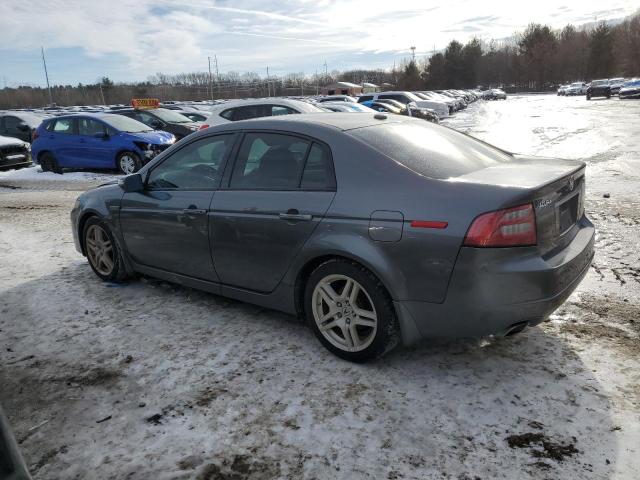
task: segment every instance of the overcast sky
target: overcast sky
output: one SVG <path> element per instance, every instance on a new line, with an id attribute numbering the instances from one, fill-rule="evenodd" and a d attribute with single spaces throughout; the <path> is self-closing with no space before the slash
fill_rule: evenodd
<path id="1" fill-rule="evenodd" d="M 207 70 L 207 56 L 217 55 L 221 73 L 232 70 L 240 72 L 255 71 L 264 76 L 267 65 L 272 73 L 302 72 L 309 74 L 323 70 L 325 59 L 329 70 L 342 70 L 354 67 L 391 68 L 393 62 L 409 55 L 409 47 L 415 44 L 418 55 L 442 48 L 453 38 L 464 42 L 473 36 L 488 40 L 508 37 L 531 22 L 545 23 L 555 27 L 623 17 L 638 9 L 638 0 L 537 0 L 525 9 L 525 2 L 508 1 L 342 0 L 273 0 L 269 1 L 245 0 L 39 0 L 17 1 L 0 0 L 0 85 L 44 84 L 39 46 L 45 46 L 51 83 L 58 84 L 94 83 L 100 76 L 108 76 L 116 81 L 143 80 L 155 72 L 172 73 Z"/>

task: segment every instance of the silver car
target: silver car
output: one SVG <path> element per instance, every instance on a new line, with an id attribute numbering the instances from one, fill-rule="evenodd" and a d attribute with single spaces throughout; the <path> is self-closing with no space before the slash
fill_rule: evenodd
<path id="1" fill-rule="evenodd" d="M 304 317 L 324 346 L 337 355 L 352 361 L 364 361 L 383 354 L 398 343 L 411 344 L 424 337 L 507 335 L 540 323 L 566 299 L 586 273 L 593 257 L 594 227 L 584 214 L 585 165 L 581 162 L 515 155 L 445 127 L 408 117 L 363 113 L 327 113 L 320 115 L 292 115 L 231 123 L 201 131 L 179 142 L 120 183 L 102 186 L 81 194 L 71 214 L 76 246 L 102 280 L 119 281 L 138 272 Z"/>

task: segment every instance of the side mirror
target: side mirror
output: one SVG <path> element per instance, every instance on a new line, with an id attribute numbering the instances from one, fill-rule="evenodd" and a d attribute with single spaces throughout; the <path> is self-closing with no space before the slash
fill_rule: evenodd
<path id="1" fill-rule="evenodd" d="M 123 178 L 119 180 L 119 185 L 125 192 L 130 193 L 135 192 L 139 192 L 143 191 L 144 187 L 144 183 L 142 177 L 142 175 L 138 173 L 134 173 Z"/>
<path id="2" fill-rule="evenodd" d="M 31 127 L 28 125 L 24 123 L 21 123 L 17 125 L 17 129 L 23 132 L 27 132 L 31 130 Z"/>

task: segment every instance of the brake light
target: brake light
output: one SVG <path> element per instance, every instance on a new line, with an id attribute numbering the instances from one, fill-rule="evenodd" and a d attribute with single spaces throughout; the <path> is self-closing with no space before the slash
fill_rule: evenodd
<path id="1" fill-rule="evenodd" d="M 32 140 L 32 142 L 38 138 L 39 136 L 39 135 L 38 131 L 34 129 L 33 131 L 32 129 L 32 136 L 31 134 Z"/>
<path id="2" fill-rule="evenodd" d="M 206 124 L 204 124 L 200 126 L 199 129 L 199 130 L 203 130 L 204 129 L 209 128 L 210 125 Z"/>
<path id="3" fill-rule="evenodd" d="M 482 214 L 473 221 L 466 235 L 464 242 L 464 246 L 483 247 L 497 247 L 528 246 L 535 245 L 537 241 L 535 214 L 532 203 L 515 207 Z"/>

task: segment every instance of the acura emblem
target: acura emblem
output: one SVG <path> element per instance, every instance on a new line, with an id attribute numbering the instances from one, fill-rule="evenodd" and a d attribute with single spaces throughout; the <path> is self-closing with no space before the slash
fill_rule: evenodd
<path id="1" fill-rule="evenodd" d="M 573 176 L 571 176 L 570 178 L 569 176 L 569 181 L 568 186 L 570 191 L 573 191 L 575 182 L 575 180 Z"/>

